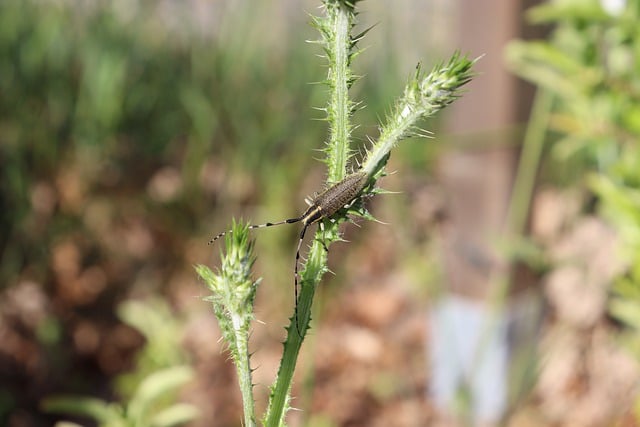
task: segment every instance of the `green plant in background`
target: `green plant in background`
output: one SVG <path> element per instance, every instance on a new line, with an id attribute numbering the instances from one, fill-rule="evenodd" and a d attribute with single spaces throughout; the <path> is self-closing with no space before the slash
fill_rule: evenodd
<path id="1" fill-rule="evenodd" d="M 175 394 L 177 390 L 192 379 L 193 373 L 189 366 L 175 366 L 152 373 L 141 381 L 134 393 L 125 405 L 107 402 L 96 398 L 90 398 L 82 396 L 62 396 L 48 398 L 44 400 L 42 405 L 45 411 L 57 413 L 71 414 L 88 417 L 96 421 L 100 427 L 167 427 L 181 425 L 197 418 L 197 410 L 193 405 L 181 403 L 166 404 L 167 395 Z M 80 426 L 77 424 L 65 422 L 58 425 L 71 426 Z"/>
<path id="2" fill-rule="evenodd" d="M 121 375 L 116 379 L 121 398 L 126 404 L 115 403 L 84 396 L 55 396 L 45 399 L 42 403 L 43 410 L 50 412 L 88 417 L 97 422 L 100 427 L 167 427 L 185 424 L 198 416 L 198 411 L 193 405 L 184 403 L 175 403 L 177 392 L 194 378 L 192 368 L 186 364 L 186 357 L 180 344 L 181 334 L 181 326 L 164 301 L 159 299 L 142 302 L 130 300 L 119 306 L 119 314 L 123 321 L 141 332 L 146 340 L 145 346 L 138 355 L 135 368 L 132 372 Z M 74 426 L 77 424 L 65 422 L 57 425 Z"/>
<path id="3" fill-rule="evenodd" d="M 316 287 L 327 269 L 327 251 L 332 242 L 340 241 L 339 224 L 349 221 L 349 215 L 371 218 L 364 206 L 363 199 L 381 191 L 376 186 L 376 180 L 382 176 L 391 150 L 399 141 L 411 136 L 426 136 L 427 132 L 419 128 L 419 122 L 442 109 L 460 96 L 460 88 L 471 79 L 473 61 L 456 53 L 448 62 L 436 65 L 430 74 L 425 75 L 418 66 L 414 75 L 409 79 L 403 96 L 399 98 L 381 128 L 378 140 L 372 142 L 361 162 L 361 167 L 354 171 L 350 137 L 352 129 L 351 117 L 359 105 L 349 99 L 348 90 L 357 79 L 350 70 L 351 63 L 358 53 L 357 43 L 367 31 L 356 36 L 350 35 L 355 23 L 355 1 L 324 0 L 325 16 L 314 18 L 313 23 L 323 36 L 319 42 L 323 47 L 329 67 L 327 83 L 330 89 L 330 100 L 326 110 L 330 136 L 325 149 L 325 161 L 328 167 L 327 188 L 336 189 L 343 185 L 353 190 L 343 206 L 325 206 L 316 199 L 319 209 L 317 220 L 321 223 L 300 274 L 300 293 L 296 305 L 296 315 L 291 317 L 281 363 L 276 380 L 271 389 L 269 405 L 263 421 L 265 426 L 282 426 L 288 408 L 293 374 L 300 348 L 309 325 L 312 302 Z M 238 370 L 245 403 L 245 421 L 249 427 L 256 424 L 252 405 L 245 401 L 251 398 L 251 390 L 246 391 L 247 379 L 242 376 L 250 375 L 248 351 L 238 352 L 238 343 L 246 344 L 255 288 L 248 269 L 252 262 L 251 247 L 246 238 L 247 226 L 234 225 L 231 235 L 226 240 L 228 253 L 223 259 L 222 272 L 215 274 L 205 266 L 196 266 L 199 274 L 213 292 L 214 310 L 220 322 Z M 244 337 L 239 340 L 231 331 L 241 330 Z M 244 302 L 246 306 L 242 311 L 236 307 L 238 302 Z M 241 294 L 232 301 L 227 295 Z M 241 311 L 246 315 L 233 315 Z"/>
<path id="4" fill-rule="evenodd" d="M 170 221 L 175 233 L 194 233 L 194 218 L 210 208 L 199 180 L 207 159 L 223 159 L 233 173 L 227 177 L 233 183 L 248 175 L 259 177 L 256 182 L 292 182 L 303 172 L 304 166 L 283 169 L 275 180 L 266 158 L 277 159 L 285 141 L 296 140 L 281 159 L 292 165 L 321 134 L 320 123 L 311 123 L 299 132 L 308 112 L 295 106 L 309 101 L 314 89 L 307 81 L 315 79 L 306 60 L 301 60 L 303 41 L 276 52 L 259 44 L 260 36 L 247 27 L 245 14 L 260 13 L 271 7 L 269 2 L 257 2 L 235 14 L 221 9 L 221 20 L 225 22 L 217 34 L 200 34 L 188 25 L 178 29 L 159 28 L 158 2 L 142 2 L 123 16 L 116 3 L 108 2 L 79 9 L 65 3 L 10 0 L 0 3 L 0 168 L 0 202 L 13 208 L 0 212 L 0 288 L 10 285 L 26 262 L 34 264 L 38 275 L 46 276 L 47 253 L 42 249 L 69 229 L 87 227 L 74 209 L 58 202 L 48 218 L 35 217 L 31 196 L 34 187 L 44 182 L 58 196 L 60 173 L 78 168 L 78 181 L 83 182 L 84 195 L 93 198 L 135 191 L 137 203 L 148 203 L 159 221 Z M 158 204 L 141 196 L 152 174 L 167 164 L 178 170 L 185 189 L 173 203 Z M 231 208 L 255 193 L 235 193 L 224 200 Z M 223 30 L 243 33 L 242 42 L 231 39 Z M 280 189 L 270 188 L 260 194 L 282 194 Z M 294 72 L 279 73 L 278 66 L 288 67 Z M 283 99 L 281 93 L 296 93 L 295 97 Z M 94 237 L 91 230 L 85 230 L 88 237 Z M 247 46 L 262 46 L 253 51 Z"/>
<path id="5" fill-rule="evenodd" d="M 116 378 L 116 388 L 120 396 L 128 398 L 145 378 L 153 373 L 168 367 L 185 365 L 189 362 L 182 344 L 183 338 L 184 322 L 176 314 L 165 300 L 158 298 L 149 298 L 144 300 L 127 300 L 120 304 L 117 309 L 118 317 L 126 324 L 140 332 L 145 338 L 144 347 L 136 354 L 135 369 L 131 372 L 120 375 Z"/>
<path id="6" fill-rule="evenodd" d="M 625 342 L 640 359 L 640 251 L 640 72 L 640 2 L 633 0 L 619 3 L 619 9 L 605 10 L 602 1 L 565 0 L 548 3 L 534 8 L 528 14 L 531 21 L 537 23 L 552 23 L 556 26 L 549 41 L 515 42 L 508 47 L 508 58 L 516 73 L 537 85 L 543 98 L 550 98 L 553 102 L 544 102 L 548 111 L 548 120 L 537 124 L 553 131 L 560 138 L 553 144 L 552 153 L 557 161 L 577 167 L 582 181 L 578 183 L 589 189 L 598 197 L 598 209 L 616 229 L 623 244 L 622 252 L 616 255 L 627 260 L 631 267 L 619 277 L 613 288 L 613 294 L 609 304 L 610 313 L 629 327 L 624 332 Z"/>

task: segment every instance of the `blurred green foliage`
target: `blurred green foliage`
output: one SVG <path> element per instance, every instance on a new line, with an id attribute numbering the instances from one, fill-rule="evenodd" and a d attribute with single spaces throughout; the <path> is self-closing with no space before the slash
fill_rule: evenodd
<path id="1" fill-rule="evenodd" d="M 146 342 L 144 347 L 138 354 L 134 369 L 130 372 L 119 375 L 115 380 L 121 401 L 126 404 L 114 403 L 87 396 L 69 395 L 49 396 L 41 402 L 45 411 L 69 415 L 82 416 L 92 419 L 102 427 L 168 426 L 181 425 L 198 417 L 198 410 L 190 404 L 176 402 L 179 390 L 193 379 L 194 373 L 192 368 L 186 364 L 187 358 L 181 343 L 183 324 L 175 316 L 166 302 L 160 299 L 150 299 L 144 302 L 132 300 L 124 301 L 118 308 L 119 317 L 126 323 L 136 329 L 144 335 Z"/>
<path id="2" fill-rule="evenodd" d="M 0 195 L 4 207 L 0 224 L 0 248 L 3 260 L 0 276 L 1 284 L 39 255 L 42 260 L 41 247 L 57 232 L 80 224 L 59 206 L 46 227 L 33 227 L 31 191 L 39 181 L 51 184 L 57 190 L 56 176 L 75 162 L 85 166 L 81 178 L 88 192 L 95 195 L 138 190 L 162 164 L 179 168 L 186 187 L 183 196 L 191 210 L 202 210 L 203 191 L 197 181 L 207 160 L 212 158 L 224 177 L 233 183 L 233 175 L 250 174 L 255 182 L 264 182 L 274 173 L 273 163 L 285 164 L 284 173 L 301 173 L 309 162 L 294 163 L 322 140 L 322 125 L 310 121 L 314 75 L 315 66 L 308 51 L 302 51 L 303 39 L 284 49 L 270 46 L 248 49 L 261 43 L 256 34 L 244 34 L 240 14 L 222 17 L 229 32 L 232 28 L 237 37 L 204 35 L 185 25 L 178 30 L 165 27 L 155 2 L 140 2 L 138 8 L 131 6 L 133 15 L 118 16 L 117 3 L 80 4 L 53 2 L 9 1 L 0 3 Z M 194 218 L 183 218 L 175 224 L 193 230 Z M 261 14 L 257 5 L 244 13 Z"/>
<path id="3" fill-rule="evenodd" d="M 640 25 L 640 1 L 628 0 L 620 10 L 605 11 L 599 1 L 563 0 L 544 4 L 531 10 L 528 17 L 536 23 L 554 23 L 555 27 L 550 41 L 522 42 L 513 43 L 507 52 L 516 72 L 555 96 L 550 123 L 551 129 L 558 137 L 551 149 L 558 164 L 569 162 L 578 165 L 575 185 L 586 186 L 596 195 L 601 213 L 616 227 L 623 244 L 622 253 L 615 255 L 624 258 L 630 265 L 614 287 L 610 308 L 612 314 L 628 326 L 626 343 L 633 348 L 640 359 L 640 213 Z"/>
<path id="4" fill-rule="evenodd" d="M 304 21 L 286 28 L 275 43 L 269 38 L 273 24 L 268 17 L 273 6 L 268 2 L 253 2 L 250 7 L 225 7 L 222 1 L 204 30 L 196 25 L 193 10 L 172 16 L 178 25 L 171 25 L 159 2 L 100 2 L 87 4 L 10 0 L 0 3 L 0 201 L 5 208 L 0 215 L 0 283 L 4 286 L 29 265 L 39 279 L 46 277 L 47 245 L 58 235 L 85 227 L 77 213 L 64 207 L 58 196 L 53 213 L 42 218 L 34 209 L 35 189 L 40 182 L 52 187 L 57 197 L 61 192 L 60 174 L 79 164 L 78 178 L 85 192 L 93 197 L 135 194 L 146 210 L 166 211 L 172 225 L 186 234 L 198 230 L 198 224 L 224 228 L 229 214 L 248 204 L 279 205 L 292 214 L 291 206 L 298 206 L 310 186 L 300 190 L 312 166 L 322 170 L 312 151 L 321 147 L 326 137 L 326 123 L 312 119 L 324 117 L 312 107 L 323 105 L 326 88 L 311 84 L 325 78 L 321 60 L 305 41 L 310 31 Z M 153 201 L 142 190 L 155 171 L 166 164 L 179 169 L 184 188 L 176 210 Z M 356 89 L 357 97 L 369 106 L 356 117 L 366 124 L 361 131 L 370 135 L 390 98 L 388 85 Z M 371 71 L 377 83 L 399 80 L 379 73 L 393 73 L 391 52 L 383 68 Z M 202 185 L 203 175 L 213 170 L 215 187 Z M 404 157 L 414 160 L 421 158 L 413 152 Z M 209 209 L 212 201 L 223 211 Z"/>
<path id="5" fill-rule="evenodd" d="M 182 425 L 198 417 L 198 411 L 193 405 L 181 403 L 167 403 L 165 398 L 169 395 L 175 394 L 177 390 L 193 378 L 193 370 L 188 366 L 175 366 L 154 372 L 144 378 L 126 404 L 110 403 L 99 399 L 80 396 L 63 396 L 47 398 L 42 404 L 46 411 L 84 416 L 96 421 L 98 426 L 103 427 L 166 427 Z M 80 426 L 80 424 L 60 422 L 58 426 Z"/>
<path id="6" fill-rule="evenodd" d="M 133 371 L 120 375 L 116 380 L 116 386 L 121 397 L 127 399 L 134 395 L 135 390 L 147 377 L 156 372 L 175 366 L 186 364 L 188 360 L 185 350 L 182 345 L 184 324 L 172 311 L 167 302 L 159 298 L 151 298 L 144 301 L 130 300 L 125 301 L 118 306 L 118 315 L 121 320 L 141 333 L 145 339 L 145 345 L 136 356 L 135 367 Z"/>

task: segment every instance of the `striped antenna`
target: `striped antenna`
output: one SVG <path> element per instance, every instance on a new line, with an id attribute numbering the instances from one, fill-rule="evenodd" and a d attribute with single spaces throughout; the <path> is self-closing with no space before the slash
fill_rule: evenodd
<path id="1" fill-rule="evenodd" d="M 298 222 L 302 220 L 305 216 L 300 216 L 302 217 L 288 219 L 281 221 L 273 223 L 269 222 L 263 224 L 251 225 L 247 228 L 251 229 L 255 229 L 274 226 L 285 224 L 289 224 Z M 231 234 L 233 230 L 228 230 L 223 232 L 222 232 L 217 235 L 211 239 L 208 243 L 210 245 L 220 238 L 225 236 L 227 234 Z"/>

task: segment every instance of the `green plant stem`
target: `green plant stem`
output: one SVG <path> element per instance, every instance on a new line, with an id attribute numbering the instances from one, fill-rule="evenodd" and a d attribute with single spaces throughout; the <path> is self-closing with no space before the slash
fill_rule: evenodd
<path id="1" fill-rule="evenodd" d="M 523 146 L 508 211 L 505 231 L 500 247 L 513 247 L 524 234 L 534 189 L 536 177 L 544 145 L 545 139 L 553 97 L 551 93 L 543 89 L 539 89 L 536 94 L 523 142 Z M 476 354 L 474 366 L 478 366 L 487 348 L 493 331 L 498 327 L 509 292 L 511 282 L 509 268 L 501 269 L 490 278 L 490 286 L 493 291 L 490 297 L 492 311 L 483 329 Z"/>
<path id="2" fill-rule="evenodd" d="M 330 99 L 326 110 L 330 137 L 325 149 L 327 169 L 327 186 L 340 181 L 347 175 L 347 166 L 350 154 L 351 117 L 354 103 L 349 99 L 349 89 L 354 80 L 349 65 L 354 52 L 355 43 L 350 34 L 355 19 L 354 4 L 340 0 L 325 0 L 324 5 L 326 12 L 326 18 L 315 18 L 314 23 L 322 35 L 323 43 L 329 64 L 327 83 L 330 88 Z M 284 351 L 276 381 L 272 389 L 269 405 L 265 419 L 265 426 L 279 426 L 283 424 L 288 404 L 292 381 L 298 355 L 311 318 L 311 309 L 316 287 L 327 270 L 327 258 L 326 249 L 332 243 L 339 240 L 338 226 L 340 221 L 323 221 L 324 230 L 318 230 L 300 275 L 300 294 L 296 304 L 297 315 L 292 316 L 288 330 L 288 335 L 284 345 Z"/>
<path id="3" fill-rule="evenodd" d="M 422 117 L 422 113 L 417 110 L 411 108 L 407 105 L 397 116 L 391 126 L 387 125 L 382 128 L 379 139 L 376 143 L 376 150 L 371 150 L 369 155 L 362 166 L 362 171 L 366 173 L 370 177 L 372 177 L 383 168 L 386 163 L 386 158 L 389 154 L 391 149 L 402 139 L 403 139 Z"/>
<path id="4" fill-rule="evenodd" d="M 245 427 L 255 427 L 256 423 L 254 401 L 252 391 L 252 383 L 250 361 L 250 355 L 248 349 L 248 335 L 244 330 L 245 328 L 241 326 L 242 320 L 237 318 L 232 318 L 234 326 L 234 333 L 236 338 L 237 356 L 237 361 L 235 364 L 239 382 L 243 403 L 243 408 L 245 423 Z"/>
<path id="5" fill-rule="evenodd" d="M 327 150 L 328 182 L 335 183 L 343 179 L 346 173 L 349 154 L 349 144 L 351 103 L 348 92 L 350 84 L 349 58 L 350 54 L 350 30 L 352 26 L 351 12 L 347 10 L 345 6 L 340 3 L 334 8 L 335 12 L 329 15 L 331 26 L 334 30 L 334 35 L 330 49 L 333 51 L 333 59 L 329 78 L 332 88 L 329 106 L 330 139 Z"/>
<path id="6" fill-rule="evenodd" d="M 544 145 L 545 139 L 553 97 L 551 93 L 543 89 L 539 89 L 536 94 L 523 142 L 518 168 L 510 201 L 502 247 L 513 247 L 524 234 L 534 189 L 536 177 Z M 495 290 L 491 298 L 492 305 L 497 313 L 504 306 L 510 286 L 509 269 L 504 269 L 494 277 L 492 286 Z"/>
<path id="7" fill-rule="evenodd" d="M 326 272 L 327 254 L 322 244 L 319 240 L 314 240 L 310 250 L 305 269 L 301 275 L 301 289 L 297 305 L 297 327 L 295 315 L 291 317 L 291 322 L 287 330 L 287 338 L 284 344 L 284 351 L 276 381 L 272 389 L 269 405 L 264 424 L 268 427 L 277 427 L 284 424 L 285 409 L 289 403 L 289 398 L 292 381 L 298 355 L 311 318 L 311 309 L 316 287 L 322 276 Z"/>
<path id="8" fill-rule="evenodd" d="M 520 159 L 510 202 L 507 223 L 509 236 L 519 236 L 524 234 L 535 185 L 536 176 L 539 166 L 547 130 L 553 97 L 551 93 L 544 89 L 538 89 L 534 101 L 530 118 L 524 138 Z"/>

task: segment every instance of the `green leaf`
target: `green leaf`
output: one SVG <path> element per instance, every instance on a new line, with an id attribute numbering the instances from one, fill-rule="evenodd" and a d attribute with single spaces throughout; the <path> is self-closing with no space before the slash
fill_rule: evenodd
<path id="1" fill-rule="evenodd" d="M 612 315 L 637 331 L 640 331 L 640 301 L 636 300 L 628 300 L 620 298 L 616 298 L 611 301 L 609 305 L 609 309 Z"/>
<path id="2" fill-rule="evenodd" d="M 214 276 L 215 278 L 215 276 L 212 270 L 208 267 L 204 265 L 198 265 L 194 266 L 195 269 L 197 273 L 209 287 L 211 287 L 213 282 L 215 282 Z"/>
<path id="3" fill-rule="evenodd" d="M 64 413 L 89 417 L 101 423 L 112 423 L 118 420 L 122 420 L 123 412 L 121 407 L 116 404 L 111 404 L 99 399 L 79 396 L 61 396 L 44 399 L 41 405 L 44 411 L 55 413 Z"/>
<path id="4" fill-rule="evenodd" d="M 150 421 L 151 426 L 156 427 L 166 427 L 178 425 L 191 421 L 197 418 L 201 414 L 194 405 L 181 403 L 172 406 L 157 413 Z"/>
<path id="5" fill-rule="evenodd" d="M 178 388 L 190 381 L 193 377 L 193 372 L 191 367 L 185 365 L 172 367 L 159 371 L 151 375 L 142 381 L 133 399 L 145 402 L 151 402 L 167 392 Z"/>
<path id="6" fill-rule="evenodd" d="M 609 18 L 597 0 L 559 0 L 561 1 L 548 2 L 536 7 L 531 8 L 527 13 L 527 17 L 531 23 L 546 23 L 569 20 L 586 20 L 592 22 L 603 21 Z"/>
<path id="7" fill-rule="evenodd" d="M 545 42 L 536 41 L 532 42 L 512 41 L 507 47 L 505 53 L 507 62 L 512 70 L 518 75 L 535 84 L 543 87 L 562 97 L 576 102 L 576 98 L 581 99 L 586 87 L 591 87 L 597 84 L 602 78 L 602 71 L 596 68 L 589 67 L 560 48 Z"/>
<path id="8" fill-rule="evenodd" d="M 131 401 L 128 409 L 133 419 L 141 419 L 146 410 L 158 399 L 166 393 L 174 390 L 185 384 L 193 378 L 193 370 L 188 366 L 175 366 L 152 374 L 142 381 Z"/>

